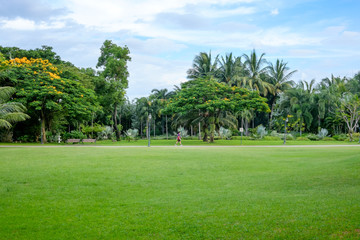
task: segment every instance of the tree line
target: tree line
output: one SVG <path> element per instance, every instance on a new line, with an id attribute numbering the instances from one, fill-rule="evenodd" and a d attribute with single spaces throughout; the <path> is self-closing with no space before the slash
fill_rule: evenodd
<path id="1" fill-rule="evenodd" d="M 126 97 L 129 73 L 126 64 L 131 61 L 129 48 L 115 45 L 111 40 L 106 40 L 101 47 L 96 69 L 75 67 L 72 63 L 64 61 L 53 51 L 52 47 L 46 46 L 32 50 L 25 50 L 14 47 L 0 47 L 0 131 L 1 141 L 54 141 L 58 138 L 76 137 L 110 138 L 115 141 L 134 132 L 141 137 L 148 135 L 169 137 L 180 128 L 187 130 L 192 136 L 196 135 L 206 141 L 213 141 L 215 135 L 225 128 L 231 130 L 233 134 L 238 134 L 239 128 L 243 128 L 246 135 L 260 125 L 270 131 L 282 132 L 286 121 L 287 130 L 299 136 L 305 133 L 316 133 L 325 128 L 330 136 L 347 133 L 351 139 L 357 130 L 360 113 L 360 102 L 358 97 L 360 88 L 360 72 L 350 78 L 333 76 L 322 79 L 316 83 L 315 80 L 294 82 L 292 78 L 296 70 L 291 71 L 285 62 L 279 59 L 274 63 L 266 61 L 264 53 L 258 55 L 254 49 L 249 55 L 235 56 L 231 53 L 223 56 L 202 52 L 194 58 L 191 68 L 187 72 L 188 81 L 171 89 L 153 89 L 149 96 L 138 98 L 131 101 Z"/>

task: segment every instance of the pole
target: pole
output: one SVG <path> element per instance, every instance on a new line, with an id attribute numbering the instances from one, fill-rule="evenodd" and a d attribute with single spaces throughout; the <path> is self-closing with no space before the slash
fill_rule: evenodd
<path id="1" fill-rule="evenodd" d="M 148 119 L 148 147 L 150 147 L 150 126 L 151 122 L 150 124 L 151 120 L 151 114 L 149 114 Z"/>
<path id="2" fill-rule="evenodd" d="M 242 144 L 243 132 L 242 130 L 241 133 L 241 146 Z"/>

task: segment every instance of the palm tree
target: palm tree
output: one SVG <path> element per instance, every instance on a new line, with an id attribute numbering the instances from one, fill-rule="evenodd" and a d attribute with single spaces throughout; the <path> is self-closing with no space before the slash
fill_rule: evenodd
<path id="1" fill-rule="evenodd" d="M 312 94 L 315 90 L 315 79 L 313 79 L 309 82 L 308 82 L 304 80 L 300 81 L 299 86 L 299 87 L 303 89 L 310 94 Z"/>
<path id="2" fill-rule="evenodd" d="M 292 76 L 297 70 L 292 71 L 288 73 L 289 68 L 287 67 L 287 63 L 285 63 L 281 60 L 277 59 L 275 66 L 271 63 L 269 63 L 269 67 L 270 83 L 272 84 L 273 88 L 273 96 L 271 107 L 270 120 L 269 125 L 269 129 L 271 129 L 271 127 L 273 115 L 275 104 L 278 97 L 279 93 L 282 93 L 284 90 L 289 89 L 295 84 L 294 81 L 290 80 Z"/>
<path id="3" fill-rule="evenodd" d="M 17 123 L 15 122 L 23 121 L 31 117 L 24 113 L 26 109 L 21 103 L 13 102 L 8 102 L 10 98 L 15 92 L 15 88 L 9 87 L 0 87 L 0 128 L 10 129 L 12 127 L 12 123 Z"/>
<path id="4" fill-rule="evenodd" d="M 227 56 L 221 58 L 220 65 L 217 76 L 219 82 L 222 82 L 230 86 L 234 84 L 236 84 L 236 82 L 240 80 L 241 76 L 245 76 L 244 74 L 244 70 L 245 70 L 241 62 L 241 57 L 233 57 L 232 53 L 231 53 L 226 55 Z"/>
<path id="5" fill-rule="evenodd" d="M 343 77 L 343 78 L 338 77 L 334 77 L 332 74 L 330 79 L 328 78 L 322 79 L 321 84 L 320 82 L 320 87 L 324 89 L 328 89 L 331 93 L 341 96 L 347 91 L 346 87 L 347 81 L 348 83 L 347 78 Z"/>
<path id="6" fill-rule="evenodd" d="M 190 68 L 187 72 L 188 76 L 186 77 L 189 79 L 194 79 L 208 77 L 215 77 L 218 70 L 217 66 L 218 62 L 218 55 L 216 56 L 214 61 L 212 61 L 212 57 L 211 52 L 208 54 L 204 52 L 200 52 L 200 54 L 194 57 L 192 68 Z"/>
<path id="7" fill-rule="evenodd" d="M 173 96 L 174 96 L 175 92 L 171 91 L 170 92 L 166 89 L 162 89 L 158 90 L 159 89 L 154 89 L 150 92 L 153 94 L 153 98 L 156 102 L 157 103 L 155 104 L 159 106 L 158 111 L 158 115 L 161 116 L 162 116 L 162 111 L 165 105 L 167 100 Z M 165 114 L 165 122 L 166 136 L 168 140 L 168 116 L 169 115 Z"/>
<path id="8" fill-rule="evenodd" d="M 307 129 L 310 129 L 313 119 L 312 111 L 314 106 L 312 96 L 310 92 L 303 88 L 302 82 L 300 82 L 296 88 L 292 88 L 284 92 L 283 97 L 281 101 L 279 101 L 279 105 L 280 109 L 284 111 L 284 115 L 292 115 L 296 117 L 296 121 L 301 137 L 302 131 L 302 127 L 304 123 Z"/>
<path id="9" fill-rule="evenodd" d="M 268 69 L 268 67 L 267 66 L 263 67 L 268 62 L 263 58 L 265 54 L 266 53 L 262 53 L 259 58 L 258 58 L 254 49 L 249 56 L 245 54 L 243 56 L 245 60 L 244 63 L 245 68 L 247 71 L 247 76 L 243 78 L 241 82 L 240 83 L 240 87 L 245 87 L 251 90 L 256 90 L 260 92 L 263 96 L 267 96 L 268 92 L 272 93 L 273 91 L 273 87 L 270 83 L 266 82 L 262 79 L 261 80 L 261 75 L 266 73 Z"/>

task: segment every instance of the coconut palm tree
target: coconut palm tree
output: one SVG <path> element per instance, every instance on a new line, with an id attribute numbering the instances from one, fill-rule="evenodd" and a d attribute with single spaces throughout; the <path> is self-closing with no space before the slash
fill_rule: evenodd
<path id="1" fill-rule="evenodd" d="M 0 128 L 10 129 L 12 126 L 12 124 L 17 122 L 26 120 L 26 119 L 30 118 L 27 114 L 23 113 L 27 110 L 26 109 L 21 103 L 13 102 L 8 102 L 11 97 L 15 92 L 15 88 L 9 87 L 0 87 Z"/>
<path id="2" fill-rule="evenodd" d="M 234 85 L 238 81 L 242 78 L 241 77 L 245 76 L 245 70 L 243 65 L 241 61 L 241 57 L 233 57 L 232 53 L 225 55 L 225 58 L 221 57 L 220 65 L 217 76 L 219 82 L 222 82 L 230 86 Z"/>
<path id="3" fill-rule="evenodd" d="M 263 58 L 265 54 L 266 53 L 262 53 L 259 58 L 254 49 L 249 56 L 245 54 L 243 56 L 245 60 L 244 62 L 244 66 L 247 72 L 247 76 L 243 78 L 240 82 L 240 87 L 245 87 L 251 90 L 255 90 L 260 92 L 261 95 L 266 96 L 269 92 L 272 93 L 273 91 L 273 85 L 265 81 L 261 78 L 261 75 L 266 73 L 269 67 L 265 66 L 264 65 L 268 62 Z"/>
<path id="4" fill-rule="evenodd" d="M 217 66 L 218 62 L 218 54 L 215 58 L 213 62 L 211 52 L 208 54 L 204 52 L 202 52 L 194 58 L 192 68 L 190 68 L 187 72 L 188 76 L 186 77 L 189 79 L 194 79 L 208 77 L 212 77 L 216 76 L 218 70 Z"/>
<path id="5" fill-rule="evenodd" d="M 153 89 L 151 92 L 154 100 L 159 107 L 157 112 L 159 116 L 162 116 L 162 111 L 165 105 L 167 100 L 173 96 L 174 96 L 175 92 L 171 91 L 169 93 L 168 89 L 164 88 L 166 89 Z M 169 115 L 165 114 L 165 124 L 166 136 L 168 140 L 168 116 Z"/>
<path id="6" fill-rule="evenodd" d="M 291 80 L 290 79 L 292 76 L 297 70 L 292 71 L 288 72 L 289 68 L 287 67 L 287 63 L 285 63 L 281 60 L 277 59 L 276 64 L 269 63 L 269 68 L 268 74 L 270 75 L 270 79 L 269 80 L 273 87 L 273 96 L 271 106 L 270 120 L 269 125 L 269 129 L 271 129 L 271 125 L 273 116 L 274 109 L 278 95 L 284 91 L 284 90 L 289 89 L 296 84 Z"/>

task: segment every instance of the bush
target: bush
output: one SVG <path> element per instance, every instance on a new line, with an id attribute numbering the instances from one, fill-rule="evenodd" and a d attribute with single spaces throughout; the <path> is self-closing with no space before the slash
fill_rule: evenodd
<path id="1" fill-rule="evenodd" d="M 220 126 L 219 133 L 221 138 L 230 139 L 230 138 L 232 135 L 232 131 L 228 129 L 221 127 Z"/>
<path id="2" fill-rule="evenodd" d="M 310 139 L 306 137 L 297 137 L 296 140 L 299 141 L 310 141 Z"/>
<path id="3" fill-rule="evenodd" d="M 125 132 L 126 138 L 128 141 L 135 140 L 138 135 L 138 129 L 129 129 Z"/>
<path id="4" fill-rule="evenodd" d="M 68 139 L 83 139 L 88 137 L 80 131 L 73 130 L 73 132 L 72 130 L 69 134 L 68 132 L 63 135 L 64 139 L 62 140 L 66 141 Z"/>
<path id="5" fill-rule="evenodd" d="M 338 135 L 334 135 L 333 138 L 338 141 L 344 141 L 348 139 L 348 136 L 345 134 L 342 134 Z"/>
<path id="6" fill-rule="evenodd" d="M 307 138 L 312 141 L 317 141 L 321 139 L 316 135 L 312 134 L 308 134 L 310 135 L 307 135 Z"/>
<path id="7" fill-rule="evenodd" d="M 280 137 L 276 136 L 264 136 L 263 140 L 267 140 L 272 141 L 281 140 Z"/>
<path id="8" fill-rule="evenodd" d="M 278 132 L 274 130 L 274 132 L 273 130 L 270 134 L 270 136 L 276 137 L 280 137 L 280 135 L 281 134 L 277 133 Z"/>
<path id="9" fill-rule="evenodd" d="M 291 134 L 286 134 L 286 140 L 293 140 L 296 138 Z M 280 137 L 283 141 L 284 137 L 285 134 L 279 134 Z"/>
<path id="10" fill-rule="evenodd" d="M 325 137 L 321 140 L 324 141 L 333 141 L 335 140 L 331 137 Z"/>
<path id="11" fill-rule="evenodd" d="M 260 138 L 261 139 L 267 134 L 266 127 L 265 127 L 261 125 L 260 124 L 257 128 L 257 134 Z"/>
<path id="12" fill-rule="evenodd" d="M 321 139 L 325 138 L 328 134 L 328 130 L 327 129 L 323 129 L 323 127 L 319 132 L 317 136 L 320 140 Z"/>
<path id="13" fill-rule="evenodd" d="M 98 133 L 98 139 L 103 140 L 112 139 L 114 137 L 115 133 L 113 131 L 112 127 L 108 126 L 105 126 L 105 127 L 102 131 Z"/>

